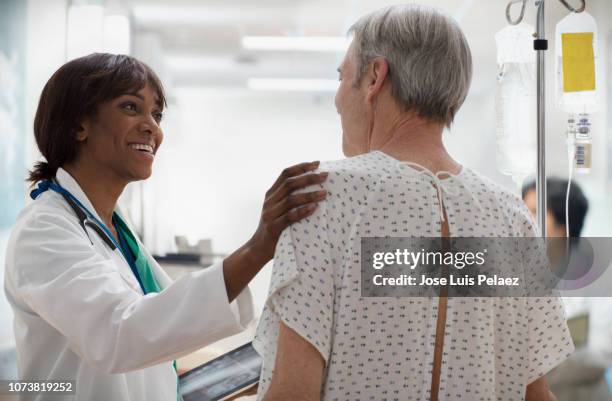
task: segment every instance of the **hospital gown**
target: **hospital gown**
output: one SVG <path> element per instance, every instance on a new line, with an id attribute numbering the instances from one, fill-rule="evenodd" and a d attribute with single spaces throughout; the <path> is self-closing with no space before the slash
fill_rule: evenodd
<path id="1" fill-rule="evenodd" d="M 520 237 L 537 235 L 529 212 L 520 199 L 485 177 L 464 166 L 458 175 L 448 177 L 438 186 L 434 177 L 378 151 L 370 153 L 338 161 L 322 163 L 321 170 L 330 172 L 322 187 L 329 191 L 328 197 L 311 217 L 295 224 L 283 232 L 277 246 L 268 298 L 254 340 L 254 346 L 264 359 L 259 390 L 260 400 L 269 386 L 274 368 L 280 321 L 291 328 L 318 350 L 325 362 L 321 400 L 429 400 L 438 312 L 438 299 L 434 297 L 363 298 L 360 291 L 360 237 L 441 237 L 441 209 L 438 199 L 442 195 L 451 237 Z M 526 386 L 566 359 L 574 348 L 568 330 L 562 305 L 556 297 L 525 298 L 448 298 L 438 400 L 498 400 L 502 401 L 523 400 Z"/>

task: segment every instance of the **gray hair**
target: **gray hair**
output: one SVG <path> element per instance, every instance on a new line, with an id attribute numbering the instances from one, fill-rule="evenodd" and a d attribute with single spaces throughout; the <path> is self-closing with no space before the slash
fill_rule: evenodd
<path id="1" fill-rule="evenodd" d="M 378 57 L 384 57 L 388 62 L 392 96 L 406 110 L 415 111 L 422 117 L 443 123 L 449 128 L 455 115 L 467 96 L 472 76 L 472 61 L 470 49 L 466 39 L 458 24 L 450 17 L 433 7 L 410 4 L 393 6 L 376 11 L 363 17 L 349 29 L 349 34 L 354 34 L 353 45 L 357 59 L 357 85 L 361 80 L 371 61 Z"/>

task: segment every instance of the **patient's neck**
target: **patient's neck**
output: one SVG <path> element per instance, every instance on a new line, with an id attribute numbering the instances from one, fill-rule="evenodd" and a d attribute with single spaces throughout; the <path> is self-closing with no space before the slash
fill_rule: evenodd
<path id="1" fill-rule="evenodd" d="M 442 140 L 443 124 L 422 118 L 413 113 L 402 112 L 395 115 L 379 119 L 373 126 L 370 149 L 381 151 L 398 160 L 418 163 L 433 172 L 446 171 L 457 175 L 462 167 L 447 153 Z"/>

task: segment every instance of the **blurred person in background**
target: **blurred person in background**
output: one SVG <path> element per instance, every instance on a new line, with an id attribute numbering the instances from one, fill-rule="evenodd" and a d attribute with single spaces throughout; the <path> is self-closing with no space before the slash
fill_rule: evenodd
<path id="1" fill-rule="evenodd" d="M 567 225 L 566 221 L 566 201 L 568 180 L 554 177 L 550 177 L 546 179 L 547 211 L 547 224 L 546 231 L 548 237 L 565 237 Z M 580 237 L 589 206 L 588 201 L 579 185 L 572 181 L 570 187 L 568 215 L 569 213 L 569 237 Z M 522 188 L 522 196 L 523 200 L 534 217 L 536 216 L 537 202 L 536 186 L 535 181 L 531 180 L 525 183 Z"/>
<path id="2" fill-rule="evenodd" d="M 547 245 L 547 251 L 551 266 L 556 269 L 558 274 L 570 279 L 580 277 L 587 273 L 590 265 L 581 263 L 565 263 L 568 250 L 574 251 L 574 256 L 578 255 L 581 234 L 588 209 L 588 202 L 582 190 L 575 182 L 571 183 L 569 195 L 569 206 L 568 211 L 569 226 L 566 222 L 566 205 L 568 181 L 560 178 L 550 177 L 547 181 L 547 204 L 546 233 L 548 238 Z M 531 180 L 525 183 L 522 188 L 522 197 L 532 216 L 536 219 L 537 198 L 535 181 Z M 569 237 L 569 241 L 563 240 Z"/>

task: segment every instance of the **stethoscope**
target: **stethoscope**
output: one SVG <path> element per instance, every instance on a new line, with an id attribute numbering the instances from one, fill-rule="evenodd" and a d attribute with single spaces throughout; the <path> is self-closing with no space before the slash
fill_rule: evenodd
<path id="1" fill-rule="evenodd" d="M 93 244 L 86 227 L 88 227 L 95 231 L 99 236 L 113 251 L 118 248 L 121 249 L 111 233 L 104 223 L 100 222 L 78 199 L 68 191 L 57 183 L 49 180 L 45 180 L 38 183 L 38 188 L 31 191 L 30 196 L 32 199 L 36 199 L 40 194 L 48 190 L 52 190 L 60 194 L 65 200 L 78 217 L 80 225 L 85 232 L 90 242 Z"/>
<path id="2" fill-rule="evenodd" d="M 87 209 L 74 195 L 54 181 L 49 180 L 45 180 L 38 183 L 38 187 L 30 193 L 31 198 L 36 199 L 42 193 L 48 190 L 52 190 L 62 196 L 78 217 L 80 225 L 86 234 L 91 244 L 93 244 L 86 227 L 88 227 L 95 231 L 102 240 L 109 246 L 112 251 L 119 250 L 130 267 L 142 290 L 146 295 L 146 290 L 134 261 L 133 258 L 128 257 L 127 252 L 130 252 L 124 247 L 120 246 L 106 225 L 94 216 L 92 212 Z"/>

